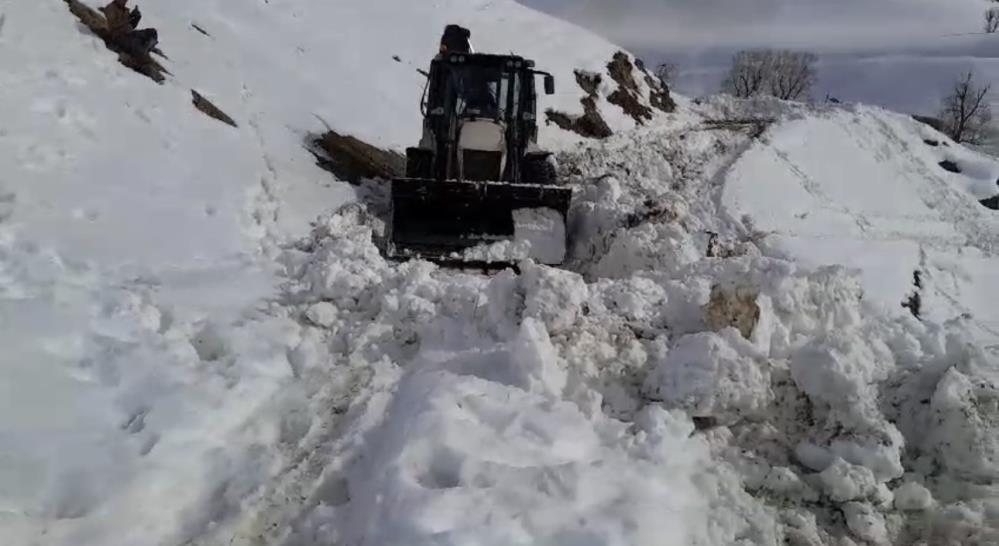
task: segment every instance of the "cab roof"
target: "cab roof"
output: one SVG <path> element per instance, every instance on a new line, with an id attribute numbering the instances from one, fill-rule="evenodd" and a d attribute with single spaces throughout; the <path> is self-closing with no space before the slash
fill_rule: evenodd
<path id="1" fill-rule="evenodd" d="M 451 52 L 453 53 L 442 52 L 437 57 L 437 61 L 447 64 L 461 64 L 478 66 L 502 68 L 502 67 L 513 66 L 517 68 L 532 68 L 536 65 L 533 60 L 526 59 L 520 56 L 512 55 L 504 55 L 477 53 Z"/>

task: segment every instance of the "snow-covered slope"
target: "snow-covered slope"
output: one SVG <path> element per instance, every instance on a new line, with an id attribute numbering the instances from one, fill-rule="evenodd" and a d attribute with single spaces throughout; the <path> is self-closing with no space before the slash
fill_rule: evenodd
<path id="1" fill-rule="evenodd" d="M 269 257 L 284 237 L 303 235 L 317 214 L 356 199 L 355 190 L 317 167 L 305 144 L 309 134 L 324 130 L 324 124 L 397 150 L 420 137 L 418 103 L 423 81 L 416 70 L 430 62 L 445 22 L 471 26 L 478 50 L 506 51 L 512 47 L 558 76 L 559 94 L 542 104 L 570 113 L 582 112 L 573 70 L 604 71 L 617 48 L 591 34 L 508 1 L 434 2 L 213 1 L 143 2 L 143 25 L 157 27 L 170 76 L 162 87 L 122 66 L 100 41 L 79 24 L 61 0 L 8 3 L 0 9 L 0 193 L 0 473 L 0 535 L 5 543 L 156 544 L 192 537 L 239 507 L 242 496 L 273 474 L 273 439 L 300 398 L 284 394 L 298 382 L 287 352 L 299 342 L 300 326 L 270 301 L 280 293 L 276 264 Z M 192 88 L 208 98 L 239 123 L 234 130 L 192 108 Z M 578 137 L 547 126 L 543 138 L 555 146 Z M 623 130 L 635 125 L 629 118 L 607 114 L 608 122 Z"/>
<path id="2" fill-rule="evenodd" d="M 421 129 L 418 104 L 425 80 L 420 74 L 436 51 L 441 30 L 448 21 L 469 25 L 478 50 L 504 52 L 514 48 L 557 76 L 558 94 L 542 98 L 542 108 L 582 114 L 579 99 L 586 95 L 575 82 L 574 69 L 603 72 L 618 48 L 571 25 L 536 13 L 513 2 L 443 1 L 431 7 L 409 1 L 349 2 L 286 1 L 274 2 L 183 1 L 145 3 L 143 25 L 156 26 L 172 77 L 159 87 L 121 66 L 101 42 L 80 26 L 61 1 L 49 0 L 7 8 L 2 34 L 4 71 L 0 99 L 11 107 L 4 117 L 4 216 L 31 221 L 35 237 L 59 245 L 62 252 L 81 257 L 142 264 L 180 263 L 236 252 L 243 247 L 243 234 L 258 235 L 261 229 L 304 230 L 302 218 L 312 218 L 331 203 L 349 198 L 350 191 L 331 186 L 304 146 L 309 134 L 323 131 L 322 119 L 340 132 L 355 135 L 377 145 L 399 150 L 418 141 Z M 190 88 L 209 98 L 241 126 L 235 131 L 192 109 Z M 625 130 L 635 124 L 616 107 L 600 102 L 612 127 Z M 549 145 L 578 140 L 577 136 L 546 125 L 542 137 Z M 169 222 L 176 237 L 159 237 L 157 227 Z"/>
<path id="3" fill-rule="evenodd" d="M 933 159 L 944 153 L 983 180 L 994 167 L 966 151 L 916 150 L 922 129 L 876 109 L 821 113 L 778 107 L 778 124 L 713 123 L 713 117 L 746 118 L 746 104 L 681 102 L 682 111 L 639 130 L 599 93 L 598 108 L 619 134 L 604 142 L 571 146 L 579 137 L 548 127 L 541 138 L 566 146 L 560 165 L 576 191 L 570 261 L 565 271 L 531 264 L 490 276 L 384 261 L 373 241 L 384 225 L 377 181 L 351 188 L 318 168 L 302 144 L 323 123 L 393 149 L 409 144 L 418 131 L 419 76 L 445 21 L 467 24 L 479 50 L 517 50 L 557 73 L 562 90 L 548 106 L 579 114 L 584 91 L 575 85 L 574 69 L 603 73 L 616 48 L 601 39 L 507 1 L 179 1 L 143 4 L 145 23 L 158 27 L 172 77 L 161 87 L 125 69 L 71 18 L 61 0 L 41 0 L 4 7 L 0 27 L 0 107 L 0 216 L 0 536 L 7 545 L 628 544 L 995 544 L 998 359 L 974 340 L 983 330 L 943 309 L 921 322 L 870 283 L 873 268 L 856 275 L 794 247 L 794 237 L 843 230 L 842 218 L 879 210 L 893 239 L 970 246 L 989 259 L 988 236 L 970 239 L 974 199 L 963 179 L 931 171 Z M 749 185 L 790 192 L 802 180 L 831 199 L 792 203 L 826 220 L 767 239 L 757 231 L 768 217 L 777 232 L 787 223 Z M 191 108 L 191 87 L 209 97 L 240 124 L 233 130 Z M 969 310 L 981 282 L 952 268 L 959 291 L 938 289 Z M 857 195 L 883 179 L 895 189 L 881 201 Z M 820 175 L 856 164 L 853 186 Z M 983 260 L 979 276 L 996 271 Z M 822 135 L 819 147 L 801 136 Z"/>
<path id="4" fill-rule="evenodd" d="M 859 106 L 829 111 L 783 122 L 738 160 L 725 193 L 725 205 L 734 216 L 748 216 L 756 229 L 768 234 L 766 244 L 808 265 L 842 264 L 859 269 L 868 297 L 894 311 L 914 293 L 919 293 L 921 315 L 940 322 L 969 313 L 984 343 L 999 344 L 999 314 L 993 302 L 999 301 L 999 262 L 994 255 L 999 247 L 999 213 L 978 203 L 999 194 L 999 161 L 971 151 L 910 118 L 869 107 Z"/>

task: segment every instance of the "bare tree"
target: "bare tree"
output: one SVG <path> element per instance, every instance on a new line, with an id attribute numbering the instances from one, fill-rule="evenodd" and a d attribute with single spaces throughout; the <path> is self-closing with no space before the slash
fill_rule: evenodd
<path id="1" fill-rule="evenodd" d="M 817 56 L 813 53 L 785 50 L 774 52 L 769 85 L 770 94 L 783 100 L 796 100 L 807 97 L 816 81 L 817 75 L 815 67 Z"/>
<path id="2" fill-rule="evenodd" d="M 987 10 L 984 15 L 984 29 L 986 33 L 996 33 L 999 29 L 999 8 L 993 7 Z M 996 3 L 997 0 L 992 0 L 992 3 Z"/>
<path id="3" fill-rule="evenodd" d="M 973 73 L 969 72 L 956 83 L 951 94 L 944 98 L 940 116 L 944 130 L 955 142 L 980 143 L 985 136 L 985 132 L 992 119 L 991 106 L 989 102 L 990 84 L 982 86 L 975 83 Z"/>
<path id="4" fill-rule="evenodd" d="M 771 50 L 744 50 L 734 54 L 728 74 L 722 84 L 722 90 L 740 98 L 748 98 L 759 94 L 764 91 L 770 70 L 772 59 Z"/>
<path id="5" fill-rule="evenodd" d="M 740 51 L 734 56 L 728 73 L 722 85 L 722 90 L 741 98 L 746 98 L 762 94 L 768 94 L 784 100 L 797 100 L 807 97 L 815 83 L 817 76 L 815 65 L 817 58 L 813 53 L 788 50 L 757 49 Z"/>

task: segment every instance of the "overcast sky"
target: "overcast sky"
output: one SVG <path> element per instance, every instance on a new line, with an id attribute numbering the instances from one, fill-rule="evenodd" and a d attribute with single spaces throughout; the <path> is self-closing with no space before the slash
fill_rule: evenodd
<path id="1" fill-rule="evenodd" d="M 940 42 L 944 34 L 980 31 L 982 14 L 987 6 L 986 0 L 521 0 L 526 4 L 561 16 L 600 31 L 623 45 L 639 49 L 706 47 L 743 45 L 776 44 L 827 50 L 849 50 L 925 46 L 927 41 Z"/>
<path id="2" fill-rule="evenodd" d="M 518 0 L 523 3 L 593 29 L 653 64 L 669 60 L 684 69 L 675 87 L 689 95 L 715 92 L 732 53 L 741 48 L 759 46 L 804 48 L 821 54 L 819 87 L 815 93 L 820 100 L 828 93 L 842 99 L 869 102 L 909 112 L 932 113 L 956 76 L 970 69 L 980 73 L 983 80 L 999 82 L 999 36 L 966 35 L 981 32 L 983 12 L 988 8 L 988 0 Z"/>

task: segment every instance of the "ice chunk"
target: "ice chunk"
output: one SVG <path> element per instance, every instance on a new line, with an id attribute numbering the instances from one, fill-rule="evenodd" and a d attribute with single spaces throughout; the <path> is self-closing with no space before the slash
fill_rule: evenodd
<path id="1" fill-rule="evenodd" d="M 317 326 L 326 327 L 330 327 L 337 319 L 337 308 L 328 302 L 320 302 L 309 307 L 305 315 L 308 320 Z"/>
<path id="2" fill-rule="evenodd" d="M 545 392 L 555 395 L 559 395 L 565 387 L 567 379 L 566 371 L 559 367 L 556 350 L 552 344 L 543 323 L 537 320 L 529 318 L 522 323 L 520 332 L 511 348 L 511 368 L 518 377 L 516 383 L 533 392 Z"/>
<path id="3" fill-rule="evenodd" d="M 520 242 L 525 241 L 530 244 L 530 256 L 538 262 L 548 264 L 558 264 L 564 261 L 566 253 L 566 239 L 565 218 L 561 213 L 553 209 L 545 208 L 532 208 L 513 210 L 515 233 L 515 241 Z"/>

